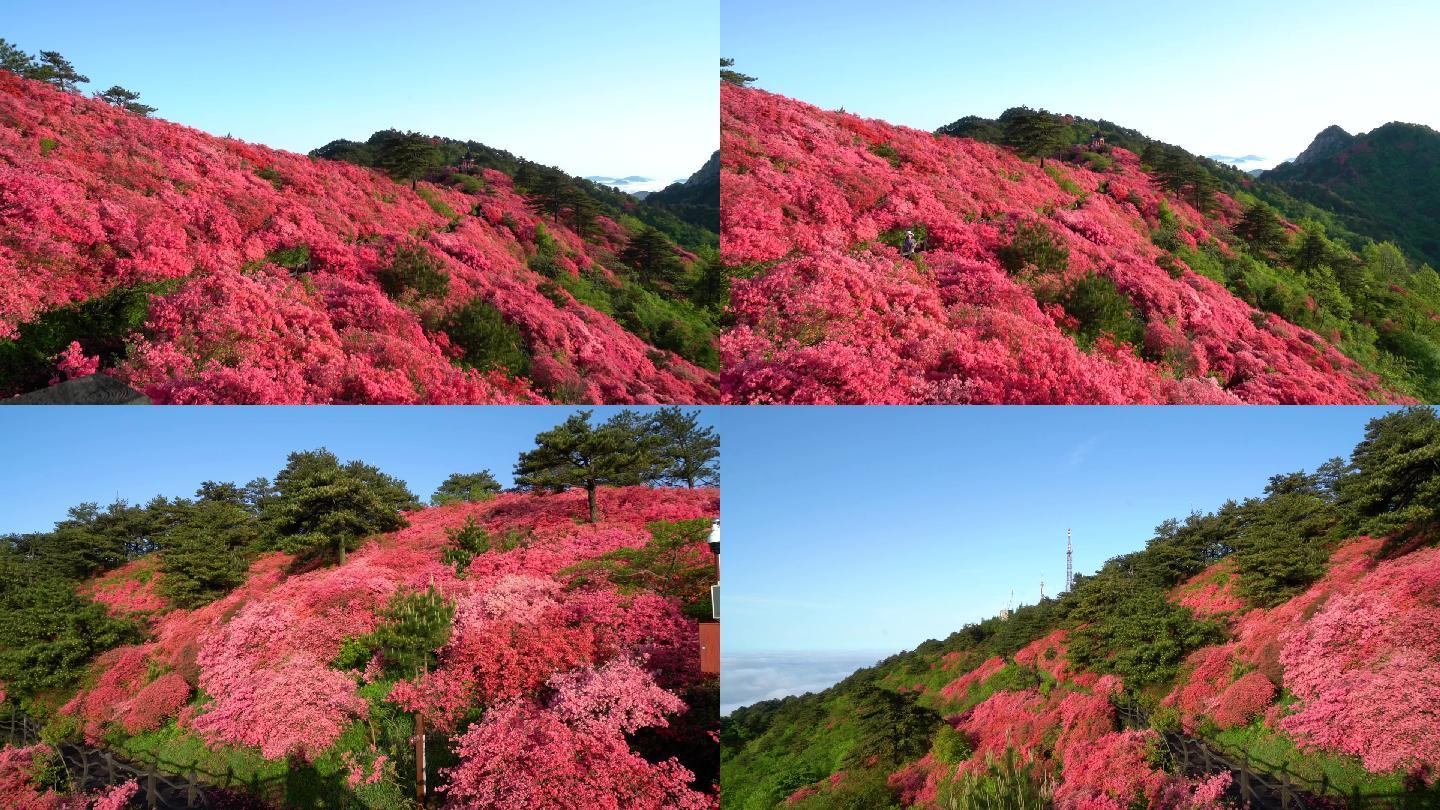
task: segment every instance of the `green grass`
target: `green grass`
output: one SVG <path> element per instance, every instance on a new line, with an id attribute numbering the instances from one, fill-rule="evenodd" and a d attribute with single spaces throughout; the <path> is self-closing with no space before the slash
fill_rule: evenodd
<path id="1" fill-rule="evenodd" d="M 416 192 L 427 204 L 434 212 L 450 220 L 455 220 L 459 218 L 458 214 L 436 194 L 428 188 L 421 187 L 417 187 Z"/>
<path id="2" fill-rule="evenodd" d="M 1053 179 L 1060 188 L 1070 194 L 1077 195 L 1084 195 L 1085 191 L 1070 178 L 1067 173 L 1059 167 L 1052 164 L 1047 164 L 1044 168 L 1045 173 Z"/>
<path id="3" fill-rule="evenodd" d="M 47 157 L 56 147 L 58 143 L 55 139 L 47 137 L 43 137 L 39 139 L 41 153 L 42 157 Z"/>

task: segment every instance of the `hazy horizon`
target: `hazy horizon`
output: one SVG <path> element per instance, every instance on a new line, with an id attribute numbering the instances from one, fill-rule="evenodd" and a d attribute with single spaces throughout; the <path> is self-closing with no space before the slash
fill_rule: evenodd
<path id="1" fill-rule="evenodd" d="M 907 0 L 887 5 L 883 16 L 856 0 L 835 0 L 820 11 L 814 2 L 772 5 L 755 0 L 722 0 L 721 55 L 737 60 L 736 69 L 759 78 L 755 86 L 817 105 L 930 131 L 967 115 L 994 118 L 1011 106 L 1029 106 L 1119 124 L 1200 155 L 1256 159 L 1230 162 L 1243 169 L 1269 168 L 1302 152 L 1325 127 L 1338 125 L 1354 135 L 1396 120 L 1440 128 L 1440 105 L 1434 105 L 1431 78 L 1440 73 L 1440 53 L 1429 42 L 1440 25 L 1440 6 L 1390 0 L 1367 3 L 1362 13 L 1340 0 L 1260 5 L 1223 0 L 1204 7 L 1107 0 L 1081 4 L 1042 1 L 1000 4 Z"/>

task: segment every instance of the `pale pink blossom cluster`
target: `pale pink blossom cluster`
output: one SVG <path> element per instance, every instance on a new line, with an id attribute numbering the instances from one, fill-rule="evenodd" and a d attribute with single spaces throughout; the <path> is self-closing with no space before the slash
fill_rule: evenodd
<path id="1" fill-rule="evenodd" d="M 1164 192 L 1130 152 L 1115 149 L 1116 167 L 1107 173 L 1050 165 L 1083 193 L 1068 192 L 1044 171 L 1004 149 L 966 139 L 947 138 L 815 107 L 762 91 L 722 86 L 722 254 L 726 263 L 747 268 L 732 290 L 733 327 L 721 338 L 723 398 L 731 403 L 882 404 L 923 403 L 1362 403 L 1403 400 L 1321 337 L 1253 309 L 1219 284 L 1182 266 L 1176 278 L 1159 264 L 1163 252 L 1149 241 L 1164 203 L 1180 223 L 1180 239 L 1194 245 L 1239 217 L 1237 205 L 1222 194 L 1209 215 Z M 1022 221 L 1042 226 L 1070 254 L 1067 271 L 1034 284 L 1056 287 L 1094 273 L 1106 277 L 1129 299 L 1148 334 L 1141 348 L 1102 340 L 1086 352 L 1063 329 L 1072 324 L 1059 306 L 1042 306 L 1031 283 L 1006 273 L 997 256 Z M 922 263 L 903 258 L 879 236 L 923 226 L 928 236 Z M 872 151 L 882 145 L 898 153 L 898 168 Z"/>
<path id="2" fill-rule="evenodd" d="M 1440 725 L 1432 717 L 1440 699 L 1440 548 L 1428 548 L 1380 564 L 1350 588 L 1329 598 L 1314 617 L 1288 634 L 1280 659 L 1285 669 L 1285 684 L 1300 700 L 1297 712 L 1280 721 L 1281 727 L 1309 745 L 1360 757 L 1368 770 L 1380 772 L 1411 767 L 1428 774 L 1431 782 L 1440 771 Z"/>
<path id="3" fill-rule="evenodd" d="M 144 282 L 166 282 L 142 331 L 128 337 L 128 354 L 111 369 L 73 344 L 56 359 L 59 375 L 74 376 L 104 370 L 163 403 L 521 403 L 542 401 L 557 390 L 572 399 L 608 403 L 709 402 L 717 400 L 716 375 L 645 343 L 606 315 L 570 298 L 558 305 L 542 292 L 543 278 L 525 265 L 537 248 L 537 218 L 500 172 L 485 172 L 486 189 L 477 196 L 427 182 L 420 189 L 459 217 L 438 214 L 421 195 L 375 171 L 216 137 L 169 122 L 130 115 L 105 104 L 5 72 L 0 77 L 0 182 L 0 339 L 48 311 Z M 527 339 L 535 367 L 529 380 L 464 370 L 451 362 L 459 352 L 433 324 L 474 298 L 493 304 Z M 376 277 L 401 243 L 418 239 L 449 277 L 448 291 L 440 300 L 394 301 L 383 294 Z M 569 271 L 576 272 L 615 255 L 629 236 L 623 228 L 602 217 L 591 242 L 560 225 L 545 223 Z M 308 248 L 308 263 L 288 269 L 267 261 L 268 255 Z"/>

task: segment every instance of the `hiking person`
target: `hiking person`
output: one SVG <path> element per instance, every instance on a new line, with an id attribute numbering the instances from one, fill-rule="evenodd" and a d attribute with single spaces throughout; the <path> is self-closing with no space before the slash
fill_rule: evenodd
<path id="1" fill-rule="evenodd" d="M 914 255 L 917 246 L 913 230 L 907 230 L 905 233 L 905 238 L 900 248 L 900 255 L 903 257 L 910 257 Z"/>

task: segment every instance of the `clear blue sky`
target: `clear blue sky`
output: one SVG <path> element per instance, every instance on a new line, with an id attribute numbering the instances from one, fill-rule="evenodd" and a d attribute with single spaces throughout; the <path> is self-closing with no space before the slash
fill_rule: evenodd
<path id="1" fill-rule="evenodd" d="M 1160 521 L 1260 493 L 1270 475 L 1314 467 L 1335 456 L 1348 456 L 1367 422 L 1385 409 L 1358 407 L 1032 407 L 806 408 L 725 409 L 717 418 L 725 450 L 722 646 L 727 656 L 758 650 L 903 650 L 1004 609 L 1012 587 L 1018 602 L 1035 603 L 1042 575 L 1052 596 L 1063 583 L 1065 529 L 1074 528 L 1076 572 L 1092 573 L 1108 558 L 1141 548 Z"/>
<path id="2" fill-rule="evenodd" d="M 159 108 L 158 116 L 205 130 L 302 153 L 338 138 L 364 139 L 376 130 L 392 127 L 479 141 L 579 175 L 640 175 L 672 180 L 690 175 L 717 149 L 718 0 L 557 0 L 517 2 L 486 0 L 446 4 L 402 3 L 376 0 L 255 0 L 242 4 L 188 0 L 77 0 L 60 4 L 45 0 L 3 0 L 0 35 L 28 52 L 57 49 L 92 79 L 91 91 L 117 84 L 142 92 L 142 100 Z"/>
<path id="3" fill-rule="evenodd" d="M 1396 119 L 1440 128 L 1434 81 L 1440 73 L 1440 4 L 1426 0 L 1312 0 L 1260 3 L 1244 0 L 1191 3 L 1148 0 L 899 0 L 879 4 L 868 0 L 722 0 L 721 50 L 744 72 L 761 78 L 757 86 L 813 103 L 929 130 L 971 113 L 993 118 L 1008 107 L 1024 105 L 1114 121 L 1202 155 L 1261 156 L 1245 168 L 1265 167 L 1298 154 L 1323 128 L 1336 123 L 1355 134 Z"/>
<path id="4" fill-rule="evenodd" d="M 0 533 L 47 530 L 74 505 L 88 500 L 106 504 L 118 497 L 135 504 L 158 494 L 189 497 L 204 480 L 247 482 L 261 476 L 270 478 L 285 465 L 288 452 L 325 446 L 344 460 L 361 459 L 407 482 L 415 494 L 425 500 L 450 473 L 489 469 L 507 487 L 518 454 L 534 447 L 534 435 L 563 421 L 577 409 L 557 406 L 469 407 L 368 406 L 358 407 L 80 407 L 10 406 L 0 410 Z M 602 421 L 621 408 L 595 407 L 592 422 Z M 701 409 L 700 424 L 709 425 L 714 412 Z"/>

